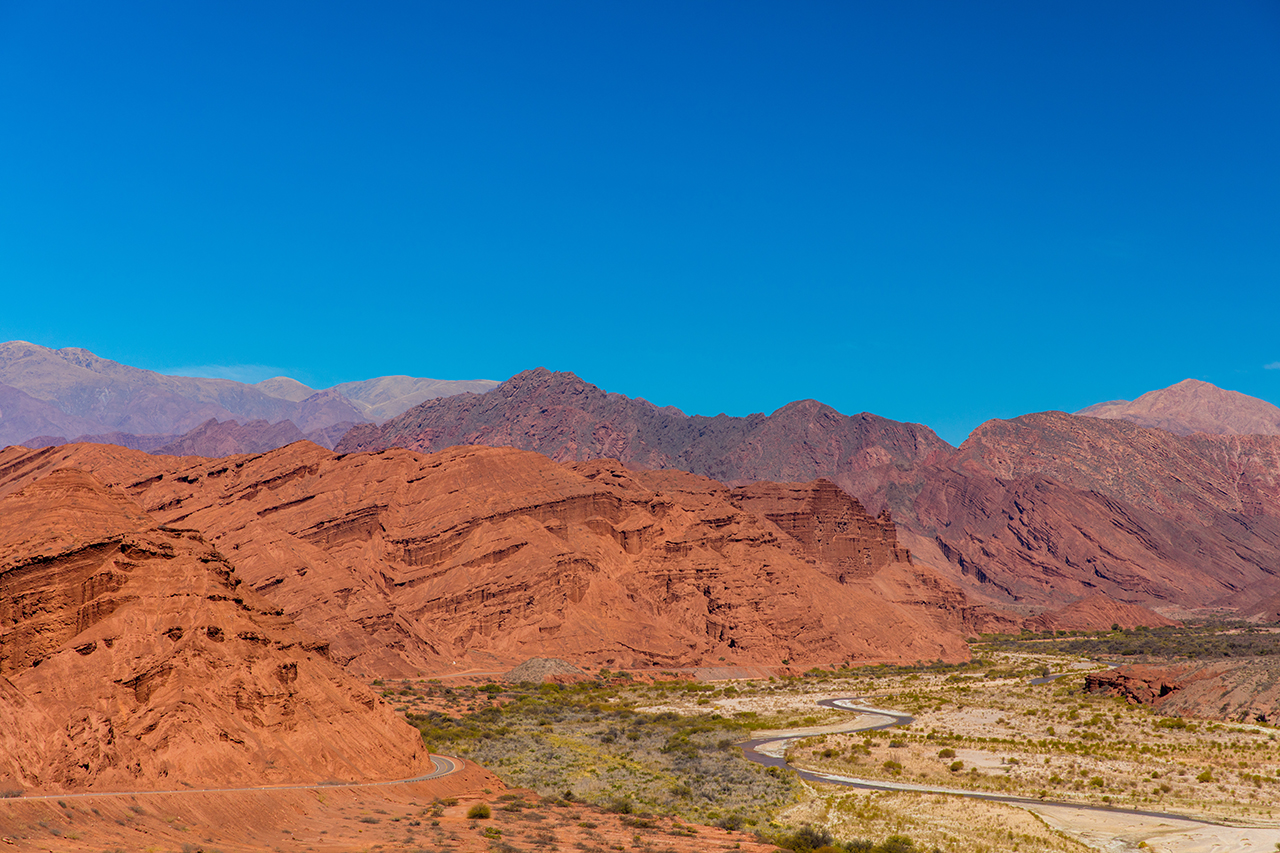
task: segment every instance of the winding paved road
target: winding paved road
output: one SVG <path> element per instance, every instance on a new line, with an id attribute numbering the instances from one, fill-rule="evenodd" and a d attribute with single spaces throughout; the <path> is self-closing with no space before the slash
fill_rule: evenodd
<path id="1" fill-rule="evenodd" d="M 335 782 L 315 784 L 304 784 L 223 788 L 194 788 L 167 790 L 102 791 L 24 796 L 16 799 L 25 801 L 117 796 L 158 795 L 275 791 L 284 790 L 323 790 L 337 788 L 363 788 L 412 783 L 439 778 L 456 772 L 461 766 L 459 761 L 450 757 L 431 754 L 430 758 L 434 768 L 431 772 L 416 777 L 379 782 Z"/>
<path id="2" fill-rule="evenodd" d="M 900 791 L 952 795 L 1003 803 L 1024 807 L 1051 807 L 1115 815 L 1129 815 L 1166 820 L 1198 827 L 1228 825 L 1213 820 L 1163 812 L 1094 805 L 1064 801 L 1007 795 L 958 789 L 866 779 L 803 769 L 790 765 L 784 756 L 791 741 L 818 734 L 810 728 L 775 732 L 770 736 L 753 739 L 740 744 L 747 758 L 762 765 L 792 769 L 802 779 L 872 791 Z M 819 705 L 853 712 L 869 717 L 862 722 L 855 721 L 838 731 L 849 732 L 881 730 L 912 723 L 913 717 L 893 711 L 867 706 L 862 698 L 851 697 L 818 701 Z M 829 727 L 821 727 L 823 733 L 838 733 Z"/>

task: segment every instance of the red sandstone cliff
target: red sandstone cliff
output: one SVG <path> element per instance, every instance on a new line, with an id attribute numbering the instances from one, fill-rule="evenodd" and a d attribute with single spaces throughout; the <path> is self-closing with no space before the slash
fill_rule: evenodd
<path id="1" fill-rule="evenodd" d="M 506 665 L 538 654 L 607 666 L 690 665 L 716 661 L 776 665 L 785 660 L 809 663 L 861 660 L 963 659 L 965 597 L 930 569 L 907 564 L 887 519 L 873 519 L 829 484 L 781 487 L 795 493 L 786 499 L 751 488 L 737 493 L 707 478 L 673 471 L 633 472 L 610 460 L 560 465 L 536 453 L 466 446 L 427 456 L 400 450 L 340 456 L 304 442 L 267 454 L 218 460 L 168 459 L 87 445 L 0 454 L 0 491 L 66 467 L 85 468 L 115 484 L 161 523 L 198 530 L 235 566 L 237 574 L 311 633 L 332 643 L 333 654 L 358 673 L 415 672 L 461 664 Z M 763 500 L 772 512 L 787 503 L 789 532 L 752 509 Z"/>
<path id="2" fill-rule="evenodd" d="M 404 778 L 429 767 L 420 738 L 383 703 L 329 660 L 328 645 L 299 631 L 279 609 L 243 587 L 231 564 L 198 531 L 161 527 L 134 501 L 81 469 L 51 470 L 0 499 L 0 778 L 6 788 L 117 790 Z"/>

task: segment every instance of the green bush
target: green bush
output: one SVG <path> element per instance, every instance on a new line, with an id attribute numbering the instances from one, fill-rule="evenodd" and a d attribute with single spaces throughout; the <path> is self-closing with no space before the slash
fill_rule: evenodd
<path id="1" fill-rule="evenodd" d="M 467 813 L 467 818 L 474 820 L 489 819 L 491 816 L 491 810 L 488 804 L 482 803 L 477 803 L 470 808 Z"/>

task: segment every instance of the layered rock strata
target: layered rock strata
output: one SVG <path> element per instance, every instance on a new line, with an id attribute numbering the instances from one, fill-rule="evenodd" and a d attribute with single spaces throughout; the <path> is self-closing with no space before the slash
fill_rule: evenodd
<path id="1" fill-rule="evenodd" d="M 279 608 L 244 587 L 230 562 L 196 529 L 159 526 L 134 500 L 82 470 L 62 467 L 0 498 L 0 785 L 8 790 L 123 790 L 406 778 L 430 767 L 419 736 L 386 705 L 332 662 L 327 644 L 298 630 Z"/>
<path id="2" fill-rule="evenodd" d="M 465 446 L 426 456 L 402 450 L 342 456 L 305 442 L 265 454 L 218 460 L 167 459 L 85 446 L 0 455 L 0 483 L 20 483 L 66 466 L 90 469 L 112 482 L 162 524 L 197 530 L 235 565 L 237 574 L 311 633 L 330 642 L 334 656 L 355 673 L 410 674 L 452 666 L 505 666 L 538 654 L 601 667 L 692 666 L 723 658 L 741 663 L 955 660 L 967 657 L 964 596 L 927 567 L 910 565 L 888 519 L 872 519 L 827 483 L 783 488 L 809 497 L 788 499 L 790 533 L 749 507 L 762 502 L 777 508 L 781 499 L 748 490 L 737 495 L 715 481 L 677 471 L 634 472 L 608 460 L 559 465 L 536 452 Z"/>

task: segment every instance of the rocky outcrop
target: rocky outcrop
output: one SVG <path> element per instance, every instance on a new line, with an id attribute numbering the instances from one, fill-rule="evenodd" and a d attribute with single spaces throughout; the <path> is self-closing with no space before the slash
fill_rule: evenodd
<path id="1" fill-rule="evenodd" d="M 159 526 L 133 499 L 74 467 L 49 470 L 14 491 L 16 468 L 7 464 L 6 495 L 0 502 L 0 778 L 22 790 L 116 790 L 406 778 L 429 766 L 420 738 L 387 706 L 333 663 L 326 643 L 301 632 L 281 610 L 244 587 L 230 562 L 199 531 Z"/>
<path id="2" fill-rule="evenodd" d="M 1140 426 L 1157 428 L 1181 435 L 1189 435 L 1196 432 L 1230 435 L 1280 435 L 1280 408 L 1268 402 L 1233 391 L 1224 390 L 1204 381 L 1186 379 L 1170 387 L 1145 393 L 1134 401 L 1119 400 L 1096 404 L 1076 412 L 1082 416 L 1123 420 Z"/>
<path id="3" fill-rule="evenodd" d="M 840 582 L 869 578 L 890 563 L 910 563 L 910 552 L 898 545 L 895 527 L 887 510 L 876 518 L 869 516 L 859 502 L 824 477 L 812 483 L 802 484 L 755 483 L 732 490 L 732 500 L 735 505 L 768 519 L 801 544 Z"/>
<path id="4" fill-rule="evenodd" d="M 1241 722 L 1258 722 L 1274 724 L 1280 714 L 1280 662 L 1271 657 L 1181 662 L 1161 664 L 1133 664 L 1086 676 L 1086 691 L 1123 696 L 1131 703 L 1149 705 L 1162 714 Z"/>
<path id="5" fill-rule="evenodd" d="M 502 676 L 503 680 L 512 683 L 539 683 L 543 682 L 562 683 L 570 683 L 589 680 L 591 676 L 581 669 L 565 661 L 554 658 L 532 658 L 515 667 Z"/>
<path id="6" fill-rule="evenodd" d="M 1131 665 L 1125 667 L 1087 674 L 1085 680 L 1085 692 L 1124 696 L 1130 703 L 1150 705 L 1180 689 L 1187 683 L 1185 677 L 1191 667 L 1187 665 L 1172 668 L 1146 665 Z"/>

